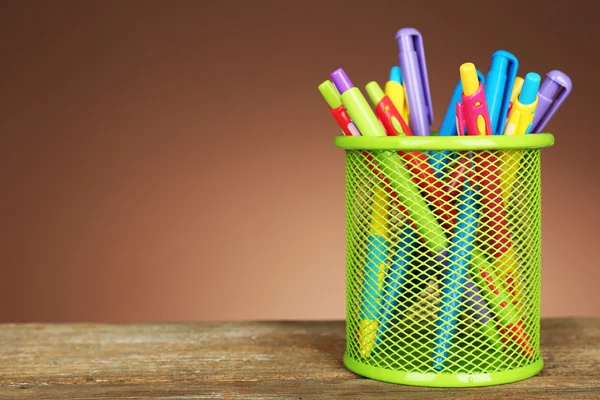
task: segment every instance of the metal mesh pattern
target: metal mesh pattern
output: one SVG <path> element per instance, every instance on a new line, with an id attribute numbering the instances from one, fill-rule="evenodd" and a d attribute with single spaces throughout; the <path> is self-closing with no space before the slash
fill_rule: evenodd
<path id="1" fill-rule="evenodd" d="M 472 374 L 502 372 L 530 365 L 540 359 L 540 262 L 541 244 L 540 149 L 521 150 L 413 152 L 346 150 L 347 264 L 347 345 L 346 356 L 359 363 L 392 371 L 429 374 Z"/>

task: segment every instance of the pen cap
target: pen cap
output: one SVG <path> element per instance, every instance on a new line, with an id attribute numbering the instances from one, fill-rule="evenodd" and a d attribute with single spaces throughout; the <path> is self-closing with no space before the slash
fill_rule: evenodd
<path id="1" fill-rule="evenodd" d="M 393 81 L 398 83 L 401 84 L 403 83 L 402 77 L 401 68 L 400 66 L 393 66 L 390 71 L 389 80 L 389 81 Z"/>
<path id="2" fill-rule="evenodd" d="M 348 76 L 342 68 L 339 68 L 331 73 L 330 75 L 335 86 L 341 94 L 350 89 L 354 86 Z"/>
<path id="3" fill-rule="evenodd" d="M 507 75 L 506 87 L 508 88 L 507 95 L 509 95 L 512 88 L 514 84 L 514 81 L 517 75 L 518 65 L 518 59 L 511 53 L 504 50 L 499 50 L 494 52 L 492 56 L 491 70 L 495 70 L 497 69 L 503 73 Z"/>
<path id="4" fill-rule="evenodd" d="M 532 132 L 541 132 L 551 118 L 571 92 L 572 88 L 572 83 L 570 77 L 557 69 L 552 71 L 548 72 L 546 78 L 540 87 L 538 94 L 540 101 L 540 110 L 536 114 L 534 118 Z M 541 109 L 541 104 L 544 104 L 544 109 Z"/>
<path id="5" fill-rule="evenodd" d="M 475 65 L 469 62 L 470 63 L 465 63 L 460 66 L 460 71 L 461 81 L 463 92 L 465 96 L 471 96 L 476 92 L 480 85 L 477 75 Z"/>
<path id="6" fill-rule="evenodd" d="M 400 56 L 402 57 L 403 53 L 416 52 L 418 63 L 418 70 L 413 72 L 419 74 L 419 77 L 413 77 L 411 79 L 406 75 L 414 71 L 402 70 L 405 84 L 410 80 L 420 82 L 420 85 L 422 85 L 423 99 L 425 103 L 427 116 L 429 124 L 433 124 L 433 111 L 428 76 L 425 58 L 423 40 L 419 31 L 413 28 L 404 28 L 397 31 L 396 36 L 398 44 Z M 409 107 L 412 107 L 409 101 Z"/>
<path id="7" fill-rule="evenodd" d="M 373 81 L 369 83 L 368 83 L 365 88 L 370 99 L 372 103 L 376 106 L 382 100 L 385 95 L 383 91 L 377 82 Z"/>
<path id="8" fill-rule="evenodd" d="M 529 72 L 525 77 L 521 91 L 518 97 L 520 103 L 524 105 L 528 105 L 533 103 L 536 99 L 541 80 L 540 75 L 534 72 Z"/>
<path id="9" fill-rule="evenodd" d="M 517 58 L 512 54 L 503 50 L 498 50 L 492 54 L 491 68 L 487 75 L 486 80 L 485 92 L 489 111 L 492 128 L 494 134 L 499 134 L 504 131 L 504 126 L 510 103 L 510 98 L 515 79 L 517 74 L 518 64 Z"/>
<path id="10" fill-rule="evenodd" d="M 340 98 L 340 93 L 330 80 L 326 80 L 317 87 L 324 98 L 330 108 L 336 108 L 342 105 Z"/>

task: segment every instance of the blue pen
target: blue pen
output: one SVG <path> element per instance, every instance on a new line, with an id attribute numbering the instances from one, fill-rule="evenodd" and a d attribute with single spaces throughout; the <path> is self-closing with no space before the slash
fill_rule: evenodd
<path id="1" fill-rule="evenodd" d="M 444 270 L 444 277 L 442 281 L 442 293 L 440 301 L 440 309 L 437 316 L 433 356 L 433 367 L 438 371 L 444 369 L 444 362 L 451 346 L 467 280 L 467 271 L 471 256 L 478 223 L 477 204 L 474 197 L 475 192 L 467 179 L 459 201 L 456 227 L 451 242 L 448 265 Z"/>
<path id="2" fill-rule="evenodd" d="M 462 98 L 461 98 L 463 91 L 461 83 L 459 78 L 459 81 L 455 88 L 448 108 L 438 133 L 438 136 L 455 136 L 458 134 L 456 120 L 456 104 L 461 102 Z M 431 151 L 429 160 L 434 170 L 436 177 L 441 179 L 443 176 L 445 167 L 449 161 L 448 156 L 451 151 L 445 150 L 443 151 Z M 485 79 L 483 74 L 477 69 L 477 74 L 480 82 L 485 85 Z"/>
<path id="3" fill-rule="evenodd" d="M 499 135 L 503 133 L 512 91 L 518 68 L 518 59 L 512 54 L 503 50 L 498 50 L 492 56 L 491 68 L 486 77 L 485 92 L 493 135 Z"/>
<path id="4" fill-rule="evenodd" d="M 404 275 L 409 271 L 414 247 L 413 243 L 418 237 L 416 233 L 408 224 L 401 233 L 397 246 L 397 250 L 392 258 L 392 263 L 386 276 L 384 287 L 384 292 L 377 335 L 376 345 L 379 344 L 385 331 L 393 324 L 394 313 L 400 302 L 400 296 L 403 290 L 406 279 Z"/>
<path id="5" fill-rule="evenodd" d="M 402 71 L 408 106 L 410 110 L 409 117 L 409 125 L 414 135 L 419 136 L 426 136 L 430 135 L 430 126 L 433 121 L 433 113 L 425 59 L 423 42 L 421 34 L 415 28 L 403 28 L 397 32 L 396 37 L 399 48 L 399 60 Z"/>

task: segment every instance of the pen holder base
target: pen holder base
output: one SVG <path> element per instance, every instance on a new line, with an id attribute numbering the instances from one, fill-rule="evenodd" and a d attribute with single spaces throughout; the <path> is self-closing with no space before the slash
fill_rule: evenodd
<path id="1" fill-rule="evenodd" d="M 386 382 L 414 386 L 437 387 L 473 387 L 498 385 L 520 381 L 537 375 L 542 369 L 544 364 L 542 359 L 526 366 L 502 372 L 482 373 L 475 373 L 471 374 L 463 373 L 425 373 L 398 371 L 388 369 L 369 365 L 357 361 L 345 354 L 344 357 L 344 365 L 351 371 L 361 376 Z"/>
<path id="2" fill-rule="evenodd" d="M 348 369 L 360 375 L 384 381 L 420 386 L 465 387 L 501 384 L 525 379 L 538 373 L 543 367 L 540 346 L 541 196 L 540 149 L 553 144 L 552 134 L 536 134 L 521 136 L 439 137 L 337 137 L 336 146 L 346 149 L 347 326 L 347 346 L 343 361 Z"/>

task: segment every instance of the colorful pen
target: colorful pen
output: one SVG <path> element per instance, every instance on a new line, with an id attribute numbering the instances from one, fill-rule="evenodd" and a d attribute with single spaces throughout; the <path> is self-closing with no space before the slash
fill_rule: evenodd
<path id="1" fill-rule="evenodd" d="M 409 112 L 408 105 L 406 99 L 406 93 L 405 89 L 402 84 L 403 83 L 402 79 L 401 68 L 397 66 L 392 67 L 390 72 L 389 79 L 385 86 L 385 93 L 391 100 L 394 105 L 400 113 L 404 121 L 408 121 Z"/>
<path id="2" fill-rule="evenodd" d="M 360 136 L 360 133 L 352 121 L 347 112 L 340 99 L 340 93 L 330 80 L 327 80 L 318 86 L 319 90 L 330 108 L 331 113 L 342 130 L 343 133 L 350 136 Z"/>
<path id="3" fill-rule="evenodd" d="M 538 133 L 542 132 L 548 122 L 571 92 L 572 88 L 572 83 L 570 77 L 558 70 L 553 70 L 548 73 L 538 92 L 538 105 L 533 122 L 533 127 L 531 132 Z"/>
<path id="4" fill-rule="evenodd" d="M 409 152 L 399 151 L 398 154 L 403 157 L 413 177 L 413 182 L 417 185 L 424 191 L 424 195 L 427 200 L 432 206 L 436 214 L 440 217 L 440 221 L 445 229 L 451 231 L 454 225 L 454 220 L 455 210 L 452 206 L 451 198 L 442 190 L 442 184 L 434 175 L 433 170 L 429 163 L 425 154 L 418 151 L 413 151 Z M 388 97 L 383 92 L 377 83 L 373 81 L 366 85 L 366 89 L 372 102 L 376 105 L 376 111 L 389 136 L 405 135 L 412 136 L 412 133 Z"/>
<path id="5" fill-rule="evenodd" d="M 391 99 L 387 96 L 376 82 L 372 81 L 366 85 L 365 89 L 372 102 L 376 107 L 375 111 L 379 120 L 384 127 L 388 136 L 405 136 L 403 135 L 413 136 L 413 134 L 398 110 L 393 103 Z"/>
<path id="6" fill-rule="evenodd" d="M 525 80 L 521 77 L 517 76 L 515 79 L 511 94 L 508 113 L 509 115 L 512 108 L 512 105 L 517 98 L 517 97 L 520 93 L 521 92 L 524 81 Z"/>
<path id="7" fill-rule="evenodd" d="M 399 48 L 399 60 L 403 75 L 404 84 L 408 105 L 410 109 L 409 118 L 409 125 L 415 136 L 425 136 L 430 135 L 430 126 L 433 121 L 433 112 L 426 65 L 423 42 L 421 34 L 415 28 L 404 28 L 395 33 Z"/>
<path id="8" fill-rule="evenodd" d="M 394 313 L 396 309 L 400 304 L 400 296 L 405 285 L 405 274 L 409 271 L 412 258 L 412 253 L 414 249 L 417 237 L 412 227 L 406 224 L 400 235 L 397 245 L 397 251 L 393 253 L 391 266 L 386 274 L 383 297 L 378 328 L 376 344 L 379 344 L 385 331 L 393 323 Z"/>
<path id="9" fill-rule="evenodd" d="M 491 126 L 493 134 L 502 134 L 508 110 L 510 100 L 510 96 L 517 73 L 518 65 L 518 59 L 512 54 L 503 50 L 498 50 L 492 56 L 491 68 L 486 77 L 485 91 L 489 113 Z"/>
<path id="10" fill-rule="evenodd" d="M 349 115 L 363 136 L 386 136 L 386 133 L 382 125 L 377 119 L 371 108 L 358 88 L 354 86 L 342 68 L 340 68 L 331 73 L 333 83 L 340 93 L 340 98 L 342 103 L 345 107 Z"/>
<path id="11" fill-rule="evenodd" d="M 538 98 L 537 94 L 540 87 L 541 78 L 539 74 L 530 71 L 525 77 L 522 88 L 514 102 L 511 110 L 511 114 L 516 111 L 520 112 L 520 117 L 514 135 L 521 135 L 529 133 L 531 129 L 538 102 Z"/>
<path id="12" fill-rule="evenodd" d="M 518 296 L 515 285 L 517 285 L 516 274 L 517 269 L 516 258 L 511 242 L 503 199 L 501 193 L 501 184 L 499 166 L 499 160 L 491 151 L 483 151 L 472 154 L 475 165 L 475 180 L 479 183 L 482 202 L 482 233 L 479 238 L 481 242 L 490 246 L 490 251 L 496 260 L 496 265 L 500 265 L 504 272 L 502 278 L 512 295 Z M 481 96 L 482 84 L 477 81 L 474 64 L 466 63 L 460 66 L 461 80 L 463 87 L 463 105 L 457 104 L 457 123 L 459 133 L 463 131 L 463 126 L 467 126 L 467 134 L 472 135 L 491 134 L 490 123 L 485 104 L 486 100 L 485 96 Z"/>
<path id="13" fill-rule="evenodd" d="M 521 77 L 516 77 L 515 80 L 511 94 L 508 110 L 507 116 L 506 118 L 504 131 L 506 132 L 506 124 L 508 124 L 508 122 L 511 112 L 513 104 L 517 97 L 519 95 L 523 85 L 524 79 Z"/>
<path id="14" fill-rule="evenodd" d="M 413 181 L 403 161 L 397 158 L 395 154 L 387 152 L 376 152 L 371 154 L 365 153 L 368 161 L 369 168 L 373 171 L 374 175 L 379 177 L 381 172 L 385 176 L 381 179 L 387 191 L 401 203 L 399 207 L 400 212 L 407 213 L 407 208 L 411 210 L 409 216 L 414 223 L 416 229 L 426 246 L 436 254 L 447 247 L 447 240 L 442 226 L 438 224 L 434 213 L 420 193 L 418 187 Z M 346 107 L 349 115 L 356 124 L 363 136 L 386 136 L 385 130 L 369 106 L 358 88 L 354 87 L 345 72 L 340 68 L 331 74 L 333 82 L 340 92 L 342 104 Z M 377 166 L 373 165 L 373 160 L 377 161 Z"/>
<path id="15" fill-rule="evenodd" d="M 466 313 L 468 315 L 479 322 L 479 330 L 487 339 L 494 349 L 502 349 L 502 337 L 499 330 L 498 330 L 492 313 L 489 308 L 487 300 L 482 297 L 480 289 L 474 282 L 470 274 L 467 274 L 464 294 Z"/>
<path id="16" fill-rule="evenodd" d="M 453 92 L 449 105 L 438 133 L 438 136 L 458 136 L 456 120 L 456 103 L 460 102 L 463 91 L 460 79 Z M 431 151 L 429 159 L 437 178 L 442 178 L 446 165 L 449 161 L 448 157 L 451 151 L 445 150 L 443 151 Z M 483 84 L 485 83 L 485 79 L 482 73 L 477 69 L 477 74 L 479 81 Z"/>
<path id="17" fill-rule="evenodd" d="M 444 270 L 444 277 L 442 281 L 440 304 L 440 309 L 437 315 L 433 357 L 433 367 L 437 370 L 442 370 L 449 350 L 452 344 L 466 282 L 466 277 L 478 223 L 478 216 L 475 198 L 475 192 L 467 179 L 464 186 L 464 190 L 459 200 L 456 227 L 451 242 L 448 265 Z"/>
<path id="18" fill-rule="evenodd" d="M 487 262 L 479 249 L 475 248 L 473 251 L 473 259 L 471 265 L 473 278 L 487 302 L 490 306 L 497 319 L 499 332 L 502 336 L 501 341 L 508 346 L 513 342 L 519 346 L 525 355 L 532 356 L 534 352 L 530 335 L 527 333 L 519 312 L 513 305 L 509 294 L 504 291 L 495 272 Z"/>
<path id="19" fill-rule="evenodd" d="M 459 135 L 463 135 L 465 128 L 468 135 L 491 135 L 492 133 L 490 118 L 487 107 L 484 86 L 478 79 L 474 63 L 463 63 L 460 68 L 461 83 L 463 88 L 462 103 L 456 103 L 457 130 Z"/>
<path id="20" fill-rule="evenodd" d="M 537 73 L 530 72 L 526 76 L 520 92 L 514 102 L 504 134 L 509 136 L 514 135 L 526 135 L 531 129 L 538 101 L 537 95 L 541 79 Z M 502 152 L 503 167 L 502 180 L 502 192 L 506 207 L 507 206 L 513 186 L 515 183 L 522 153 L 521 151 L 508 150 Z"/>
<path id="21" fill-rule="evenodd" d="M 380 304 L 388 253 L 388 241 L 389 233 L 387 224 L 388 204 L 387 194 L 379 186 L 375 186 L 373 193 L 373 202 L 369 232 L 366 264 L 361 303 L 361 320 L 359 330 L 359 351 L 363 357 L 369 358 L 374 347 L 380 316 Z"/>

